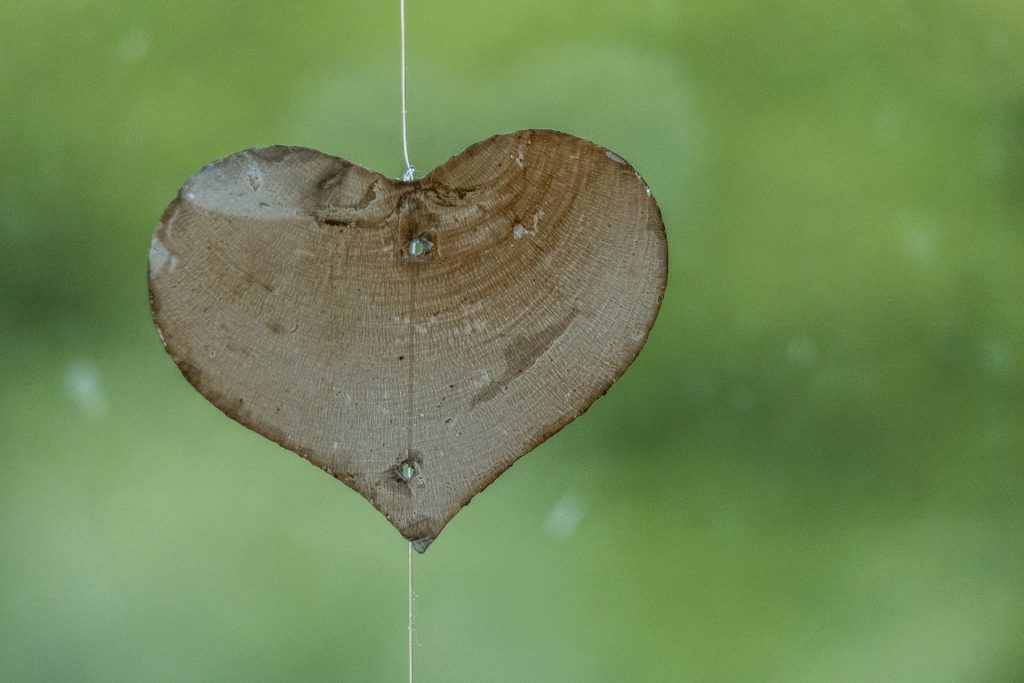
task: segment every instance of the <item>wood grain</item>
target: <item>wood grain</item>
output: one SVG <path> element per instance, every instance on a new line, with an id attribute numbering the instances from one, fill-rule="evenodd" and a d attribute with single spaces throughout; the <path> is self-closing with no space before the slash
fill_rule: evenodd
<path id="1" fill-rule="evenodd" d="M 666 234 L 658 206 L 641 177 L 622 158 L 586 140 L 555 131 L 525 130 L 476 143 L 420 180 L 402 183 L 316 150 L 283 146 L 249 149 L 208 165 L 188 181 L 165 212 L 151 242 L 149 281 L 153 316 L 166 348 L 187 379 L 226 415 L 304 457 L 365 496 L 422 553 L 452 517 L 510 465 L 583 412 L 625 371 L 643 346 L 660 306 L 667 278 Z M 413 239 L 425 253 L 413 256 Z"/>

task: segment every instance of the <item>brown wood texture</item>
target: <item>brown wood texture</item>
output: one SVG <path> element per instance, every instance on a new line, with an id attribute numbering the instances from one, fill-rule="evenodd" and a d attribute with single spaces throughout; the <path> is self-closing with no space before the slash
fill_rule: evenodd
<path id="1" fill-rule="evenodd" d="M 421 179 L 404 183 L 311 149 L 278 146 L 245 150 L 208 165 L 189 180 L 166 211 L 150 243 L 149 282 L 153 316 L 165 346 L 190 383 L 228 416 L 314 463 L 363 495 L 422 553 L 457 512 L 519 458 L 585 411 L 627 368 L 643 346 L 660 307 L 667 276 L 667 244 L 661 213 L 645 182 L 624 159 L 586 140 L 555 131 L 524 130 L 476 143 Z"/>

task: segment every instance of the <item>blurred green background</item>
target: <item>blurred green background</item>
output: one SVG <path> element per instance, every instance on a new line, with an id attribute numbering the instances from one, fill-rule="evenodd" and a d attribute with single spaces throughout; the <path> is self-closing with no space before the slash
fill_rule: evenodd
<path id="1" fill-rule="evenodd" d="M 607 2 L 409 0 L 410 149 L 421 173 L 490 134 L 529 127 L 560 128 L 612 148 L 641 170 L 662 206 L 670 240 L 670 283 L 661 317 L 636 365 L 586 415 L 519 463 L 459 515 L 417 565 L 417 678 L 426 681 L 1020 681 L 1024 667 L 1024 4 L 1007 0 Z M 405 543 L 381 516 L 342 484 L 224 417 L 187 384 L 163 350 L 150 321 L 146 290 L 147 243 L 161 213 L 185 179 L 209 161 L 243 148 L 278 142 L 316 147 L 397 177 L 402 171 L 399 120 L 397 2 L 111 2 L 70 0 L 0 5 L 0 681 L 399 681 L 405 676 Z"/>

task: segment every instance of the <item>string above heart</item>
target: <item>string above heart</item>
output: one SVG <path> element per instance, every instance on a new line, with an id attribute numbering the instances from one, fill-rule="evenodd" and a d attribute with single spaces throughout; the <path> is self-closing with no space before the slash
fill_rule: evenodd
<path id="1" fill-rule="evenodd" d="M 405 181 L 412 181 L 415 176 L 415 169 L 410 161 L 408 141 L 408 118 L 407 95 L 407 75 L 406 40 L 405 0 L 400 0 L 400 31 L 401 75 L 401 97 L 402 135 L 403 151 L 406 169 L 401 178 Z"/>

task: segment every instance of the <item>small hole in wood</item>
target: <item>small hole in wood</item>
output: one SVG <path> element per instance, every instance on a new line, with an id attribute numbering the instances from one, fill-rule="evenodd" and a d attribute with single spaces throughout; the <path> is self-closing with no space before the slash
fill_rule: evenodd
<path id="1" fill-rule="evenodd" d="M 435 245 L 425 236 L 421 235 L 411 240 L 407 246 L 406 251 L 407 255 L 411 258 L 420 258 L 426 255 L 429 250 Z"/>
<path id="2" fill-rule="evenodd" d="M 396 475 L 400 480 L 408 483 L 412 480 L 416 473 L 414 464 L 408 460 L 404 462 L 400 463 L 396 470 Z"/>

